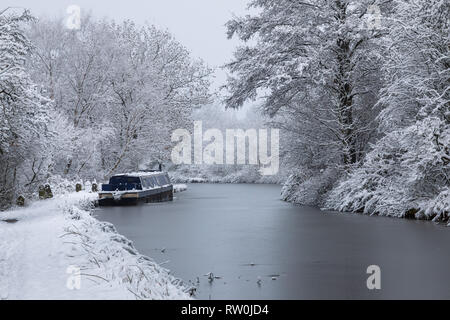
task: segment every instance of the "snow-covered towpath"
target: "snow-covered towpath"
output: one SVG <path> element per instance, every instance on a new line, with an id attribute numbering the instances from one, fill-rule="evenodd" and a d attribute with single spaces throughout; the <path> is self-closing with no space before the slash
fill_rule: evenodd
<path id="1" fill-rule="evenodd" d="M 112 225 L 98 221 L 89 214 L 89 206 L 96 194 L 81 192 L 58 196 L 52 199 L 35 202 L 27 207 L 0 213 L 0 299 L 7 299 L 177 299 L 189 298 L 181 283 L 150 259 L 139 254 L 133 247 L 130 241 L 118 234 Z"/>

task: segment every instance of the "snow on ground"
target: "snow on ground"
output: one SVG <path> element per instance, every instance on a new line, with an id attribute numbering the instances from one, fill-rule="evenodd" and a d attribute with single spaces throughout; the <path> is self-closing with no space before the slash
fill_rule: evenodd
<path id="1" fill-rule="evenodd" d="M 0 299 L 185 299 L 190 298 L 181 281 L 170 275 L 168 271 L 146 257 L 139 254 L 129 240 L 117 233 L 113 225 L 98 221 L 90 215 L 93 201 L 97 195 L 85 192 L 80 192 L 58 196 L 52 199 L 34 202 L 30 206 L 0 213 L 0 220 L 17 219 L 15 223 L 0 222 Z"/>
<path id="2" fill-rule="evenodd" d="M 185 184 L 175 184 L 173 185 L 174 193 L 177 193 L 182 192 L 187 190 L 187 185 Z"/>

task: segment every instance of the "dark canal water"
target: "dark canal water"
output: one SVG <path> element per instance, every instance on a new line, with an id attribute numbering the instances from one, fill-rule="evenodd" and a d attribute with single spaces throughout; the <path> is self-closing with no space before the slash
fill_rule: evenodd
<path id="1" fill-rule="evenodd" d="M 323 212 L 315 208 L 296 206 L 279 200 L 280 187 L 275 185 L 227 184 L 190 184 L 187 191 L 177 194 L 174 202 L 148 204 L 132 207 L 110 207 L 96 210 L 98 219 L 113 223 L 121 234 L 132 240 L 137 249 L 172 271 L 175 276 L 197 285 L 197 276 L 200 280 L 196 297 L 200 299 L 349 299 L 389 299 L 393 298 L 412 299 L 450 298 L 450 278 L 447 273 L 450 268 L 450 228 L 427 222 L 349 214 Z M 378 265 L 381 269 L 381 290 L 367 290 L 366 281 L 369 276 L 366 272 L 368 265 Z M 210 272 L 219 277 L 210 282 L 205 274 Z"/>

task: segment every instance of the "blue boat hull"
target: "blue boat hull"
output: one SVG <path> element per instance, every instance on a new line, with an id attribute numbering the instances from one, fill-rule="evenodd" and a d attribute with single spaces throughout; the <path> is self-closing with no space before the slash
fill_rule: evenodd
<path id="1" fill-rule="evenodd" d="M 136 190 L 124 193 L 120 199 L 115 199 L 112 195 L 107 197 L 108 193 L 103 193 L 104 196 L 99 199 L 98 202 L 99 206 L 110 206 L 131 205 L 135 205 L 141 202 L 148 203 L 154 202 L 171 201 L 173 200 L 173 187 L 171 184 L 170 186 L 147 190 Z"/>

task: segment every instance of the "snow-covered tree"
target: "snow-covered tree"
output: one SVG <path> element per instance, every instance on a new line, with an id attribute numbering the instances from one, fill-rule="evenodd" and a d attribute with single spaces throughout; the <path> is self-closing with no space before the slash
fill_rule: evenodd
<path id="1" fill-rule="evenodd" d="M 37 87 L 32 81 L 25 67 L 27 57 L 31 49 L 31 44 L 24 33 L 23 26 L 33 19 L 27 10 L 19 14 L 9 8 L 0 12 L 0 142 L 0 203 L 2 207 L 11 203 L 15 196 L 39 182 L 46 167 L 45 143 L 48 137 L 47 124 L 49 120 L 48 106 L 49 101 L 38 92 Z"/>
<path id="2" fill-rule="evenodd" d="M 109 146 L 109 174 L 119 169 L 137 169 L 141 166 L 150 165 L 154 162 L 166 162 L 170 159 L 171 133 L 175 128 L 185 128 L 191 125 L 190 117 L 194 109 L 207 102 L 209 97 L 208 89 L 209 83 L 208 76 L 210 72 L 200 61 L 196 61 L 191 58 L 188 51 L 167 32 L 161 31 L 152 26 L 139 28 L 129 21 L 122 24 L 112 26 L 116 43 L 114 54 L 118 59 L 117 63 L 113 66 L 110 80 L 112 103 L 110 107 L 112 126 L 115 131 L 114 141 L 110 141 L 116 148 Z"/>
<path id="3" fill-rule="evenodd" d="M 450 214 L 450 75 L 449 26 L 450 4 L 446 1 L 416 0 L 412 1 L 398 0 L 395 4 L 395 19 L 392 23 L 387 43 L 389 49 L 385 63 L 386 81 L 379 104 L 386 106 L 379 117 L 381 131 L 387 132 L 386 136 L 377 142 L 373 149 L 367 156 L 362 167 L 357 169 L 334 190 L 327 201 L 327 207 L 340 210 L 359 211 L 371 214 L 379 214 L 443 220 L 447 220 Z"/>
<path id="4" fill-rule="evenodd" d="M 410 1 L 400 0 L 395 0 L 395 15 L 390 24 L 389 35 L 383 43 L 385 50 L 383 69 L 385 77 L 385 85 L 378 103 L 384 107 L 379 117 L 380 131 L 387 132 L 408 126 L 431 115 L 442 119 L 446 118 L 445 113 L 449 111 L 449 80 L 450 76 L 449 45 L 449 24 L 450 2 L 438 0 L 414 0 Z"/>
<path id="5" fill-rule="evenodd" d="M 228 21 L 228 36 L 237 35 L 240 39 L 249 43 L 236 51 L 234 60 L 227 65 L 233 75 L 226 84 L 230 94 L 226 100 L 228 107 L 237 108 L 249 99 L 262 98 L 264 111 L 274 117 L 274 121 L 286 132 L 285 139 L 290 139 L 292 147 L 286 150 L 302 171 L 309 171 L 308 176 L 320 175 L 320 171 L 328 168 L 341 166 L 346 170 L 359 161 L 366 150 L 368 141 L 375 127 L 373 121 L 378 109 L 373 108 L 381 82 L 379 78 L 379 65 L 380 59 L 378 42 L 384 34 L 383 23 L 371 25 L 367 12 L 372 8 L 383 8 L 381 1 L 318 0 L 320 1 L 254 0 L 250 4 L 258 13 Z"/>
<path id="6" fill-rule="evenodd" d="M 97 20 L 85 15 L 82 20 L 80 30 L 67 30 L 60 19 L 50 20 L 43 19 L 35 23 L 28 32 L 36 47 L 30 67 L 33 71 L 33 77 L 42 84 L 43 93 L 55 101 L 55 113 L 66 117 L 70 129 L 60 133 L 60 141 L 72 141 L 57 152 L 53 164 L 54 172 L 62 173 L 71 177 L 101 178 L 118 171 L 138 170 L 156 161 L 167 161 L 171 145 L 170 132 L 173 128 L 186 127 L 193 109 L 207 101 L 209 97 L 209 70 L 202 62 L 191 58 L 189 52 L 168 33 L 152 26 L 140 27 L 129 21 L 119 24 L 112 21 Z"/>
<path id="7" fill-rule="evenodd" d="M 111 135 L 109 120 L 104 116 L 108 109 L 111 101 L 109 87 L 110 69 L 115 61 L 111 49 L 112 45 L 111 41 L 112 35 L 110 28 L 104 23 L 95 21 L 89 16 L 85 16 L 82 21 L 80 30 L 68 30 L 61 19 L 51 20 L 42 19 L 37 21 L 29 28 L 28 33 L 35 46 L 29 63 L 29 67 L 36 82 L 41 84 L 42 93 L 54 101 L 53 115 L 67 125 L 65 129 L 56 123 L 55 127 L 63 130 L 55 133 L 52 163 L 52 174 L 61 174 L 70 178 L 87 177 L 91 178 L 99 174 L 101 159 L 99 152 L 101 143 Z M 58 145 L 57 141 L 67 143 Z"/>

